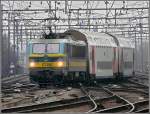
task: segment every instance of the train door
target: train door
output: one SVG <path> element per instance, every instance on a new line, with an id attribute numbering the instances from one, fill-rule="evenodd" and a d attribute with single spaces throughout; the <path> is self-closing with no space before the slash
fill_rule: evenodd
<path id="1" fill-rule="evenodd" d="M 119 76 L 118 75 L 119 68 L 118 63 L 118 48 L 117 47 L 113 47 L 113 54 L 114 56 L 112 62 L 112 66 L 114 78 L 115 77 Z"/>
<path id="2" fill-rule="evenodd" d="M 123 49 L 124 48 L 120 47 L 118 49 L 119 55 L 118 53 L 119 57 L 119 60 L 118 58 L 119 66 L 118 64 L 119 68 L 118 67 L 119 71 L 118 76 L 121 77 L 123 76 L 123 68 L 124 64 L 123 53 Z"/>
<path id="3" fill-rule="evenodd" d="M 132 75 L 133 71 L 133 49 L 131 48 L 124 48 L 123 51 L 123 58 L 124 56 L 123 60 L 124 58 L 124 63 L 123 67 L 124 71 L 123 70 L 124 77 L 128 77 Z"/>
<path id="4" fill-rule="evenodd" d="M 89 74 L 94 77 L 95 77 L 95 46 L 89 46 L 88 50 L 89 48 L 89 67 L 88 65 L 89 70 Z"/>

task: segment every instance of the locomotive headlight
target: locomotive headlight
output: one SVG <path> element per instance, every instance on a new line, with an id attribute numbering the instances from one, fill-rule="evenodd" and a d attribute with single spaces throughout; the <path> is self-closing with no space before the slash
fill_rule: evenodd
<path id="1" fill-rule="evenodd" d="M 58 67 L 63 67 L 64 66 L 64 62 L 60 61 L 58 61 L 57 64 Z"/>
<path id="2" fill-rule="evenodd" d="M 35 62 L 30 62 L 29 65 L 31 67 L 35 67 Z"/>

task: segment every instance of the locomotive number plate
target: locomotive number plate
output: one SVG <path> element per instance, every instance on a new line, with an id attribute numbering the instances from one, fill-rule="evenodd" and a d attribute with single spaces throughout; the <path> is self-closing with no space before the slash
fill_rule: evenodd
<path id="1" fill-rule="evenodd" d="M 44 63 L 43 62 L 42 67 L 51 67 L 51 64 L 49 63 Z"/>

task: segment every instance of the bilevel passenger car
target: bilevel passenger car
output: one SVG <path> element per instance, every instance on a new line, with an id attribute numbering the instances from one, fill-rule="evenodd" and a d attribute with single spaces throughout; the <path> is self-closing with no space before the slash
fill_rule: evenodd
<path id="1" fill-rule="evenodd" d="M 29 71 L 31 80 L 40 84 L 45 83 L 60 83 L 66 81 L 80 81 L 84 82 L 97 79 L 109 78 L 128 77 L 133 75 L 134 69 L 134 47 L 129 39 L 119 38 L 116 36 L 106 33 L 102 33 L 77 30 L 69 30 L 65 32 L 64 31 L 65 37 L 60 39 L 34 39 L 29 42 Z"/>

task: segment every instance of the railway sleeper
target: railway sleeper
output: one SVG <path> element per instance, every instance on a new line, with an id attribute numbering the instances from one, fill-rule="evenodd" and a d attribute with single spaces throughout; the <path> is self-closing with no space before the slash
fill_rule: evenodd
<path id="1" fill-rule="evenodd" d="M 119 112 L 130 112 L 130 111 L 132 108 L 133 107 L 129 104 L 124 104 L 126 105 L 123 105 L 115 107 L 104 109 L 96 111 L 98 113 L 105 113 L 116 112 L 114 113 Z M 134 106 L 137 107 L 137 105 L 139 105 L 144 104 L 148 102 L 148 100 L 143 100 L 145 101 L 141 101 L 133 103 Z M 146 108 L 141 109 L 136 111 L 136 108 L 131 112 L 144 112 L 148 111 L 148 109 Z"/>
<path id="2" fill-rule="evenodd" d="M 135 111 L 135 113 L 148 113 L 149 112 L 149 108 L 143 108 L 143 109 Z"/>
<path id="3" fill-rule="evenodd" d="M 16 112 L 28 110 L 34 108 L 39 108 L 43 106 L 51 106 L 55 105 L 64 104 L 71 102 L 74 102 L 82 100 L 86 100 L 89 98 L 85 96 L 82 97 L 73 99 L 69 99 L 58 101 L 46 103 L 33 105 L 18 107 L 9 108 L 5 109 L 2 109 L 2 112 Z"/>
<path id="4" fill-rule="evenodd" d="M 56 111 L 61 109 L 65 109 L 67 106 L 67 110 L 69 108 L 78 107 L 76 106 L 80 105 L 78 106 L 85 105 L 88 103 L 91 107 L 92 109 L 93 106 L 91 105 L 93 105 L 91 101 L 89 100 L 85 100 L 85 101 L 71 102 L 73 103 L 62 104 L 54 106 L 49 106 L 42 108 L 44 107 L 41 107 L 34 109 L 23 111 L 18 111 L 22 113 L 35 112 L 41 112 L 52 111 Z"/>

